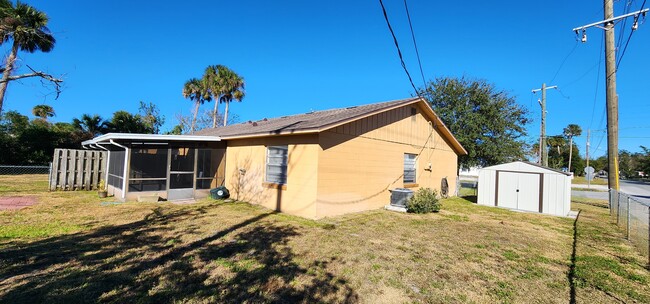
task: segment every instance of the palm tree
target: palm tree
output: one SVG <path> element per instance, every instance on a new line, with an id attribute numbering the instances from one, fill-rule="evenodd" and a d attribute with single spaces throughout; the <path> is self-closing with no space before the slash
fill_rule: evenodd
<path id="1" fill-rule="evenodd" d="M 74 118 L 72 123 L 75 128 L 80 130 L 93 136 L 98 136 L 96 135 L 104 134 L 107 130 L 107 122 L 102 120 L 101 116 L 96 114 L 92 116 L 87 114 L 83 114 L 80 119 Z"/>
<path id="2" fill-rule="evenodd" d="M 192 78 L 185 83 L 182 91 L 183 97 L 188 98 L 195 103 L 195 108 L 190 130 L 190 133 L 193 134 L 195 128 L 197 117 L 199 110 L 199 106 L 207 101 L 211 101 L 210 93 L 206 86 L 206 82 L 204 80 L 200 80 L 196 78 Z"/>
<path id="3" fill-rule="evenodd" d="M 41 105 L 37 105 L 33 107 L 32 111 L 33 115 L 40 118 L 44 121 L 47 121 L 47 118 L 55 116 L 55 113 L 54 108 L 48 105 L 42 104 Z"/>
<path id="4" fill-rule="evenodd" d="M 570 146 L 569 154 L 569 158 L 568 171 L 571 172 L 571 167 L 572 153 L 573 149 L 572 140 L 574 136 L 580 136 L 582 131 L 581 127 L 579 125 L 573 124 L 569 124 L 565 129 L 564 127 L 563 133 L 569 140 L 570 141 L 569 148 Z"/>
<path id="5" fill-rule="evenodd" d="M 217 66 L 211 65 L 206 68 L 202 80 L 205 84 L 208 91 L 212 98 L 215 102 L 213 114 L 213 128 L 216 128 L 217 123 L 218 111 L 218 107 L 221 94 L 220 80 Z"/>
<path id="6" fill-rule="evenodd" d="M 225 127 L 227 125 L 229 108 L 229 103 L 235 100 L 241 102 L 245 96 L 244 85 L 245 87 L 244 79 L 232 70 L 226 67 L 227 66 L 218 65 L 219 77 L 222 96 L 218 101 L 225 103 L 224 117 L 223 122 Z"/>
<path id="7" fill-rule="evenodd" d="M 240 101 L 245 97 L 244 86 L 244 82 L 243 78 L 227 67 L 223 65 L 213 65 L 207 67 L 203 77 L 207 87 L 215 102 L 213 120 L 213 128 L 217 127 L 218 107 L 219 103 L 225 103 L 226 107 L 224 115 L 224 126 L 227 125 L 227 120 L 229 107 L 229 103 L 234 100 Z"/>
<path id="8" fill-rule="evenodd" d="M 47 27 L 48 19 L 47 15 L 31 6 L 17 1 L 15 7 L 10 0 L 0 0 L 0 34 L 2 37 L 1 44 L 12 40 L 11 50 L 7 58 L 0 83 L 0 111 L 1 113 L 5 93 L 11 73 L 13 72 L 18 50 L 25 51 L 32 53 L 39 50 L 43 52 L 48 52 L 52 50 L 55 43 L 55 39 Z"/>

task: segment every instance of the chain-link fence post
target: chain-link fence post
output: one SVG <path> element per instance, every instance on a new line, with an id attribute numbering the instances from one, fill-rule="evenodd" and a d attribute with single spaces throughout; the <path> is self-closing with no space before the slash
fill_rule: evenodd
<path id="1" fill-rule="evenodd" d="M 629 241 L 630 233 L 630 198 L 631 197 L 627 196 L 626 205 L 627 203 L 627 208 L 626 213 L 627 213 L 626 232 L 626 237 Z"/>

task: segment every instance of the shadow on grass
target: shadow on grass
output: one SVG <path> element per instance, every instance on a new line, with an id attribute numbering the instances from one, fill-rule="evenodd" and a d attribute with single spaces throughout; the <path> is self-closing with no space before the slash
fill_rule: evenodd
<path id="1" fill-rule="evenodd" d="M 277 224 L 263 219 L 274 213 L 266 213 L 246 219 L 207 236 L 194 234 L 203 238 L 181 244 L 175 239 L 197 228 L 190 225 L 189 230 L 173 229 L 181 221 L 193 221 L 202 217 L 214 217 L 215 221 L 221 220 L 212 206 L 188 210 L 180 210 L 164 214 L 158 209 L 142 220 L 126 224 L 107 227 L 88 233 L 57 237 L 0 250 L 0 303 L 75 303 L 79 302 L 162 303 L 195 301 L 200 302 L 358 302 L 358 297 L 345 280 L 337 277 L 326 269 L 335 260 L 315 261 L 308 265 L 300 265 L 288 242 L 299 233 L 294 226 Z"/>
<path id="2" fill-rule="evenodd" d="M 472 203 L 476 204 L 477 202 L 477 196 L 475 195 L 468 195 L 460 197 Z"/>

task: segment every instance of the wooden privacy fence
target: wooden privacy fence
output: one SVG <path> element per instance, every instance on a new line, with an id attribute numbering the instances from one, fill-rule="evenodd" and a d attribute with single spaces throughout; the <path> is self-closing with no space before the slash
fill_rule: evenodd
<path id="1" fill-rule="evenodd" d="M 108 155 L 107 151 L 87 150 L 61 149 L 55 149 L 53 159 L 49 182 L 49 188 L 51 191 L 60 190 L 89 190 L 98 189 L 98 185 L 100 180 L 104 179 Z"/>

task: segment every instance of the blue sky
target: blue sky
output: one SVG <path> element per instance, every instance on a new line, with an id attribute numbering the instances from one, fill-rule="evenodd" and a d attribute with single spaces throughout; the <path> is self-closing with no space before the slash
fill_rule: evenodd
<path id="1" fill-rule="evenodd" d="M 52 120 L 68 122 L 84 113 L 95 114 L 108 118 L 117 110 L 136 112 L 140 100 L 156 103 L 168 120 L 162 130 L 173 128 L 176 113 L 190 114 L 191 102 L 181 97 L 182 86 L 190 77 L 200 77 L 208 64 L 226 64 L 245 78 L 247 95 L 243 102 L 232 104 L 231 111 L 244 121 L 409 97 L 413 91 L 402 69 L 378 1 L 70 1 L 25 1 L 50 15 L 49 27 L 58 41 L 51 53 L 19 54 L 21 64 L 61 76 L 66 80 L 64 90 L 58 99 L 36 79 L 10 83 L 3 110 L 16 110 L 29 116 L 33 105 L 44 103 L 54 106 L 57 116 Z M 409 8 L 426 79 L 442 76 L 465 76 L 484 79 L 509 92 L 523 105 L 530 109 L 534 121 L 528 128 L 531 143 L 539 136 L 540 108 L 531 90 L 543 84 L 560 86 L 560 91 L 548 91 L 547 134 L 559 134 L 568 123 L 577 123 L 585 132 L 576 140 L 584 157 L 586 129 L 604 129 L 604 64 L 600 66 L 603 30 L 589 29 L 587 44 L 578 43 L 572 28 L 602 19 L 602 3 L 597 1 L 445 1 L 409 1 Z M 639 152 L 639 145 L 650 146 L 650 103 L 647 95 L 650 41 L 650 24 L 645 23 L 634 33 L 618 71 L 618 87 L 620 114 L 620 148 Z M 416 86 L 422 84 L 402 0 L 384 0 L 387 10 Z M 605 132 L 593 131 L 591 155 L 605 155 Z M 616 16 L 622 14 L 626 1 L 615 1 Z M 632 1 L 632 10 L 639 10 L 642 1 Z M 631 27 L 630 19 L 623 38 L 624 44 Z M 8 45 L 2 45 L 3 54 L 8 52 Z"/>

